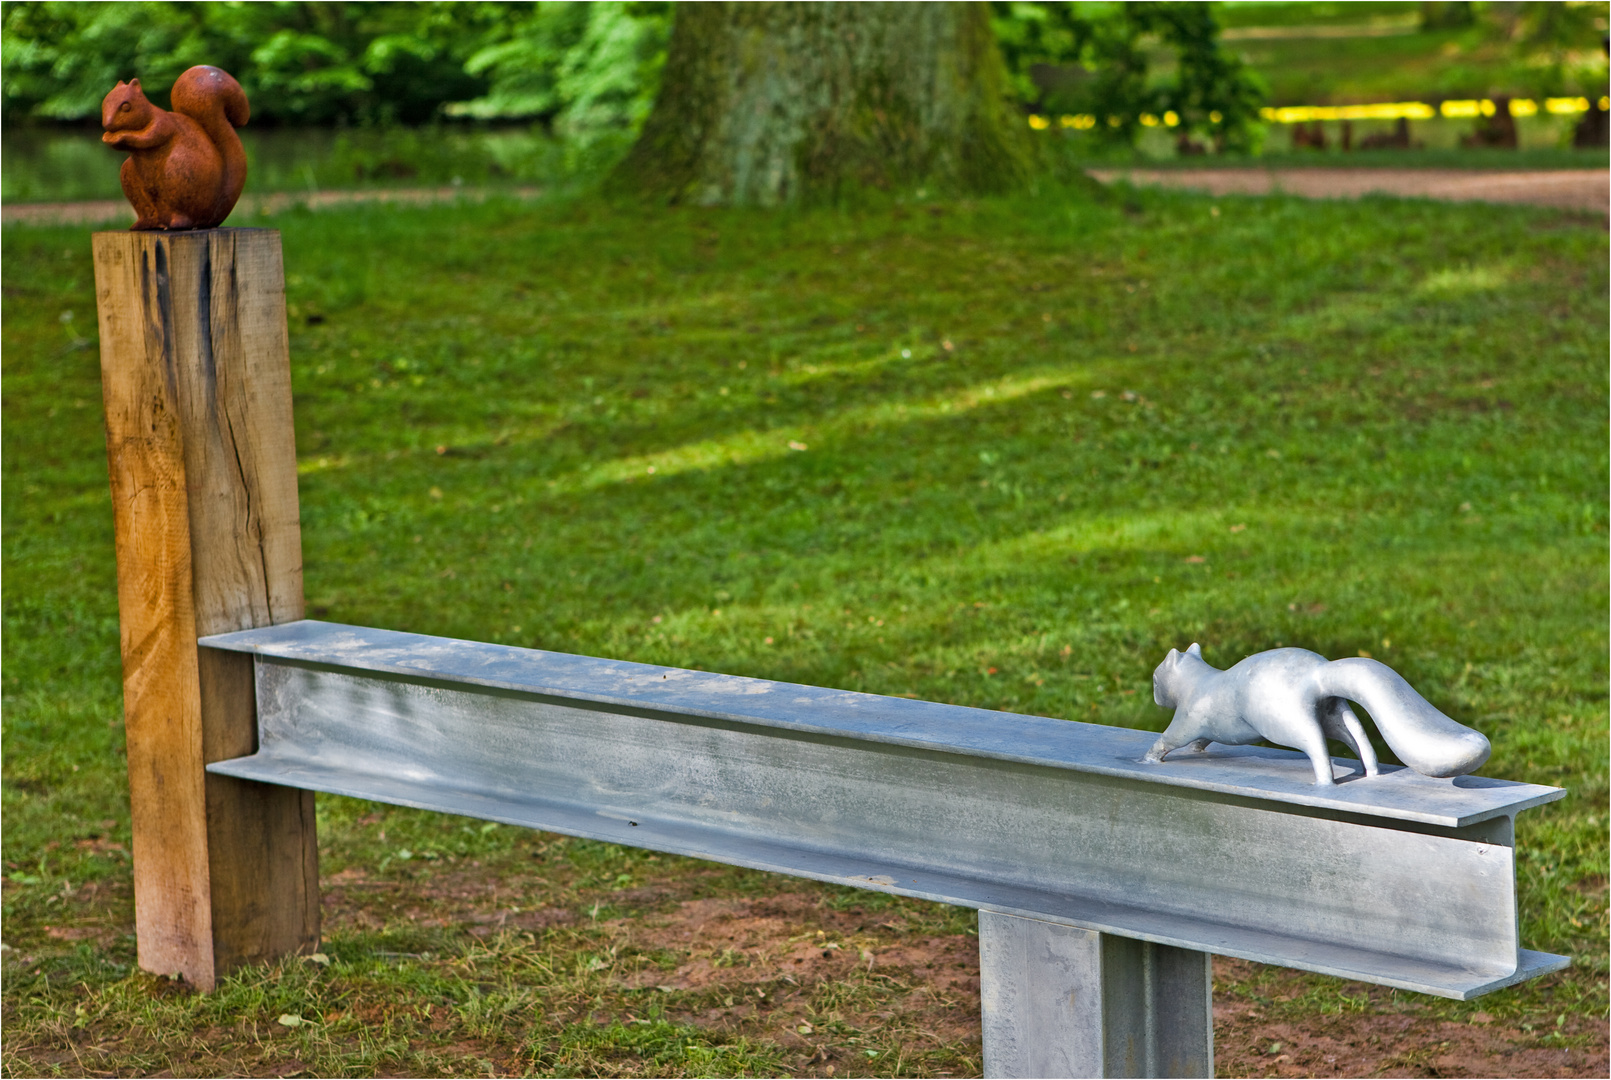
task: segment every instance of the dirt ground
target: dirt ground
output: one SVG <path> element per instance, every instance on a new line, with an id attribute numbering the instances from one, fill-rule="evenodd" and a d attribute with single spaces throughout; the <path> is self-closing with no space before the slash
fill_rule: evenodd
<path id="1" fill-rule="evenodd" d="M 421 204 L 464 198 L 475 200 L 487 198 L 489 191 L 485 189 L 450 187 L 387 190 L 329 191 L 310 193 L 277 193 L 243 196 L 238 206 L 239 214 L 275 213 L 295 205 L 319 208 L 342 204 L 368 202 L 391 202 Z M 66 224 L 118 224 L 134 220 L 134 212 L 127 202 L 121 199 L 65 202 L 11 204 L 0 207 L 0 222 L 43 225 Z M 540 194 L 540 189 L 532 187 L 498 189 L 498 194 L 521 199 L 533 198 Z"/>
<path id="2" fill-rule="evenodd" d="M 1286 193 L 1313 198 L 1357 198 L 1373 193 L 1454 201 L 1479 201 L 1541 205 L 1565 209 L 1606 213 L 1611 199 L 1611 171 L 1593 169 L 1533 171 L 1483 171 L 1446 169 L 1334 168 L 1253 168 L 1195 169 L 1095 169 L 1090 173 L 1105 184 L 1124 179 L 1140 186 L 1168 186 L 1200 190 L 1217 195 Z M 275 212 L 296 204 L 320 207 L 356 202 L 389 201 L 418 204 L 461 198 L 485 198 L 486 191 L 448 187 L 365 191 L 335 191 L 306 194 L 282 193 L 243 197 L 240 208 L 244 213 Z M 84 224 L 119 223 L 134 216 L 128 204 L 120 199 L 76 202 L 17 204 L 0 206 L 0 221 L 40 224 Z M 517 188 L 503 192 L 523 199 L 537 196 L 539 188 Z"/>
<path id="3" fill-rule="evenodd" d="M 978 948 L 972 933 L 941 934 L 887 912 L 834 907 L 811 882 L 797 882 L 789 891 L 761 897 L 678 899 L 678 887 L 620 899 L 654 908 L 654 913 L 605 923 L 620 949 L 676 956 L 677 966 L 628 976 L 628 984 L 705 992 L 700 999 L 722 1004 L 668 1018 L 780 1044 L 790 1053 L 794 1076 L 859 1076 L 856 1052 L 834 1045 L 801 1021 L 809 1003 L 820 1009 L 824 988 L 867 986 L 878 994 L 840 990 L 835 1016 L 853 1030 L 900 1029 L 916 1048 L 980 1044 Z M 1467 1024 L 1432 1017 L 1428 999 L 1363 984 L 1347 984 L 1337 996 L 1348 1007 L 1331 1015 L 1292 1004 L 1309 992 L 1304 973 L 1215 957 L 1215 1073 L 1222 1077 L 1605 1077 L 1611 1074 L 1611 1040 L 1604 1022 L 1571 1015 L 1548 1030 L 1527 1030 L 1478 1010 Z M 473 925 L 483 937 L 507 929 L 536 930 L 579 918 L 571 909 L 523 910 L 509 901 L 528 894 L 518 881 L 504 882 L 489 896 L 484 880 L 448 876 L 420 889 L 365 888 L 361 881 L 327 881 L 324 901 L 327 930 L 344 926 L 378 928 L 404 918 Z"/>
<path id="4" fill-rule="evenodd" d="M 325 939 L 338 950 L 369 933 L 441 932 L 442 954 L 405 954 L 453 971 L 479 938 L 491 956 L 523 940 L 552 954 L 546 964 L 566 970 L 588 956 L 609 958 L 600 985 L 550 992 L 544 1007 L 556 1024 L 642 1024 L 643 989 L 659 989 L 653 1008 L 668 1021 L 776 1048 L 781 1073 L 841 1079 L 864 1075 L 977 1076 L 982 1068 L 978 943 L 967 911 L 764 875 L 738 890 L 728 868 L 645 858 L 631 888 L 577 891 L 569 862 L 526 854 L 492 869 L 472 860 L 385 876 L 355 867 L 326 875 L 321 886 Z M 1546 976 L 1541 1000 L 1521 1008 L 1497 999 L 1490 1012 L 1362 984 L 1343 984 L 1293 971 L 1216 957 L 1214 964 L 1215 1074 L 1225 1077 L 1604 1077 L 1611 1074 L 1605 1017 L 1554 1010 Z M 87 946 L 117 952 L 133 933 L 131 883 L 123 877 L 81 886 L 43 934 L 19 937 L 7 955 L 8 975 L 48 961 L 51 954 Z M 100 1074 L 127 1074 L 128 1055 L 153 1033 L 93 1027 L 75 1037 L 38 1026 L 7 1032 L 15 1060 L 39 1067 L 73 1061 Z M 298 1065 L 247 1047 L 213 1059 L 195 1058 L 183 1074 L 280 1075 Z M 434 1052 L 487 1063 L 493 1074 L 521 1074 L 534 1064 L 482 1034 Z M 392 989 L 355 978 L 350 989 L 353 1015 L 390 1016 Z M 609 1072 L 617 1065 L 601 1058 L 586 1072 Z"/>
<path id="5" fill-rule="evenodd" d="M 1611 202 L 1611 171 L 1600 169 L 1529 171 L 1491 171 L 1432 169 L 1351 168 L 1267 168 L 1232 168 L 1148 170 L 1142 169 L 1093 169 L 1090 174 L 1106 184 L 1125 179 L 1139 186 L 1167 186 L 1205 191 L 1215 195 L 1259 195 L 1279 192 L 1311 198 L 1358 198 L 1372 193 L 1450 201 L 1477 201 L 1539 205 L 1565 209 L 1606 213 Z"/>
<path id="6" fill-rule="evenodd" d="M 1429 1000 L 1415 995 L 1398 995 L 1363 984 L 1349 984 L 1343 995 L 1359 1003 L 1358 1010 L 1323 1016 L 1306 1015 L 1300 1025 L 1271 1018 L 1266 1002 L 1226 989 L 1224 984 L 1243 982 L 1255 973 L 1275 977 L 1261 986 L 1259 996 L 1278 1004 L 1301 997 L 1305 976 L 1296 971 L 1263 969 L 1248 962 L 1215 957 L 1215 1060 L 1219 1077 L 1604 1077 L 1611 1074 L 1605 1021 L 1569 1016 L 1557 1029 L 1528 1031 L 1477 1010 L 1466 1024 L 1427 1016 Z"/>

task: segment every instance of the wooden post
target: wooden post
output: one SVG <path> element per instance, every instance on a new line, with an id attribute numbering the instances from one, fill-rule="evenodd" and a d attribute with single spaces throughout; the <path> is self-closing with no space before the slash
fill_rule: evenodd
<path id="1" fill-rule="evenodd" d="M 256 750 L 255 696 L 250 658 L 197 648 L 198 636 L 292 621 L 303 616 L 301 549 L 281 244 L 277 230 L 214 229 L 189 232 L 103 232 L 93 237 L 110 481 L 114 510 L 139 962 L 147 971 L 180 975 L 205 991 L 233 967 L 315 948 L 320 930 L 313 793 L 206 774 L 204 764 Z"/>

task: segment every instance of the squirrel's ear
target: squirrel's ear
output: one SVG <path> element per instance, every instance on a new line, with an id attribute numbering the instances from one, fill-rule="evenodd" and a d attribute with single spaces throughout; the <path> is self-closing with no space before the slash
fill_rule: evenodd
<path id="1" fill-rule="evenodd" d="M 1199 644 L 1194 642 L 1188 648 L 1187 655 L 1193 656 L 1198 659 L 1202 659 L 1201 654 L 1201 649 Z"/>
<path id="2" fill-rule="evenodd" d="M 135 78 L 129 81 L 128 86 L 132 89 L 140 89 L 140 82 L 138 78 Z"/>
<path id="3" fill-rule="evenodd" d="M 1177 662 L 1180 654 L 1177 649 L 1171 648 L 1166 657 L 1164 662 L 1171 665 Z"/>

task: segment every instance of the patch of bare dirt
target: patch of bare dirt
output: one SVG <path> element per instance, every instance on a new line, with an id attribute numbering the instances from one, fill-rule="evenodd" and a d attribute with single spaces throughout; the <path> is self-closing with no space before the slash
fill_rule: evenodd
<path id="1" fill-rule="evenodd" d="M 351 868 L 326 877 L 322 883 L 321 906 L 325 933 L 344 930 L 377 930 L 399 921 L 432 928 L 466 928 L 474 936 L 485 937 L 504 930 L 533 932 L 577 921 L 573 909 L 531 902 L 546 884 L 542 879 L 519 876 L 499 877 L 472 866 L 413 882 L 371 877 L 362 869 Z"/>
<path id="2" fill-rule="evenodd" d="M 683 954 L 688 958 L 671 972 L 643 973 L 628 985 L 697 989 L 716 983 L 762 983 L 785 977 L 802 985 L 870 973 L 897 976 L 923 983 L 942 993 L 957 993 L 977 1004 L 979 994 L 977 939 L 970 935 L 932 935 L 897 937 L 890 926 L 875 924 L 855 909 L 845 912 L 822 906 L 818 898 L 807 893 L 752 899 L 702 899 L 683 902 L 672 915 L 613 921 L 612 928 L 629 935 L 639 947 Z"/>
<path id="3" fill-rule="evenodd" d="M 1229 1077 L 1604 1077 L 1611 1074 L 1605 1022 L 1569 1015 L 1563 1024 L 1530 1031 L 1477 1010 L 1468 1024 L 1429 1016 L 1427 1004 L 1361 984 L 1350 986 L 1345 993 L 1364 1007 L 1329 1015 L 1306 1014 L 1296 1023 L 1281 1017 L 1282 1005 L 1301 994 L 1301 974 L 1287 971 L 1261 983 L 1261 1001 L 1224 989 L 1224 984 L 1245 982 L 1262 973 L 1257 964 L 1215 957 L 1215 1058 L 1217 1075 Z"/>
<path id="4" fill-rule="evenodd" d="M 1310 198 L 1358 198 L 1371 194 L 1429 198 L 1444 201 L 1476 201 L 1535 205 L 1605 214 L 1611 201 L 1611 170 L 1597 169 L 1491 171 L 1447 169 L 1339 168 L 1248 168 L 1182 169 L 1094 169 L 1089 173 L 1104 184 L 1124 180 L 1139 186 L 1163 186 L 1199 190 L 1218 195 L 1259 195 L 1283 193 Z"/>
<path id="5" fill-rule="evenodd" d="M 832 907 L 817 888 L 807 885 L 800 890 L 762 897 L 687 899 L 666 911 L 601 924 L 620 947 L 665 959 L 623 976 L 622 985 L 632 989 L 654 988 L 693 995 L 668 999 L 668 1019 L 773 1042 L 787 1053 L 792 1074 L 817 1076 L 858 1075 L 866 1069 L 865 1051 L 898 1042 L 911 1054 L 937 1053 L 978 1062 L 980 1034 L 977 939 L 970 934 L 942 933 L 910 924 L 897 912 Z"/>
<path id="6" fill-rule="evenodd" d="M 861 1061 L 821 1031 L 825 1018 L 842 1030 L 874 1032 L 895 1027 L 920 1044 L 980 1045 L 978 939 L 968 934 L 911 933 L 899 916 L 857 909 L 837 910 L 807 883 L 798 891 L 760 897 L 688 899 L 665 911 L 600 923 L 620 947 L 673 958 L 667 966 L 642 968 L 623 977 L 622 986 L 693 992 L 704 1005 L 668 1012 L 669 1019 L 769 1040 L 797 1054 L 791 1064 L 799 1075 L 854 1075 Z M 1273 983 L 1258 965 L 1216 957 L 1216 1071 L 1219 1076 L 1485 1076 L 1582 1077 L 1607 1075 L 1611 1066 L 1604 1024 L 1573 1016 L 1559 1026 L 1530 1032 L 1477 1011 L 1471 1024 L 1438 1019 L 1420 1001 L 1361 984 L 1344 991 L 1357 1005 L 1329 1016 L 1306 1009 L 1300 1021 L 1283 1018 L 1281 1007 L 1303 993 L 1301 972 L 1279 972 Z M 1228 989 L 1264 973 L 1259 996 L 1274 996 L 1276 1007 Z"/>

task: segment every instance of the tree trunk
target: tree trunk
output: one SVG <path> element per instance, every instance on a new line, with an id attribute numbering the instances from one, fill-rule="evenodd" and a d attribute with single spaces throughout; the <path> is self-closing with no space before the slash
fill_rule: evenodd
<path id="1" fill-rule="evenodd" d="M 904 190 L 922 186 L 953 193 L 992 193 L 1019 187 L 1029 176 L 1032 151 L 1024 121 L 1007 103 L 1004 70 L 984 3 L 714 3 L 678 4 L 659 96 L 638 142 L 610 179 L 614 190 L 703 205 L 773 205 L 798 201 L 832 201 L 861 189 Z"/>

